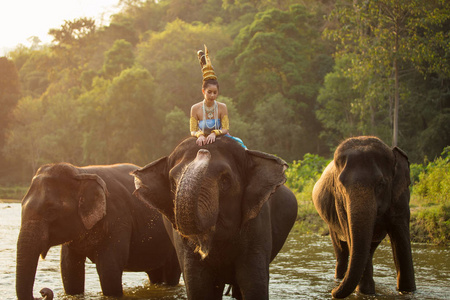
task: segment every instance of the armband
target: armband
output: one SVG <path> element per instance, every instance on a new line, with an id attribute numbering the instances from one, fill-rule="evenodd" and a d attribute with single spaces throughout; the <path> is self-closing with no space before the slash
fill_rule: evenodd
<path id="1" fill-rule="evenodd" d="M 190 120 L 190 132 L 197 132 L 199 130 L 198 123 L 197 119 L 195 117 L 191 117 Z"/>
<path id="2" fill-rule="evenodd" d="M 228 115 L 224 115 L 221 119 L 221 123 L 222 129 L 227 130 L 229 130 L 229 120 Z"/>
<path id="3" fill-rule="evenodd" d="M 212 130 L 211 132 L 215 133 L 216 137 L 217 136 L 223 135 L 223 134 L 222 130 Z"/>

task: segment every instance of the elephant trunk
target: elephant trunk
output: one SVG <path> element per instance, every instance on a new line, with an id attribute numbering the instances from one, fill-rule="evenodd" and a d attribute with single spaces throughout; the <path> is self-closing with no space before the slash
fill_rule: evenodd
<path id="1" fill-rule="evenodd" d="M 35 299 L 33 296 L 33 289 L 37 267 L 40 253 L 41 254 L 45 255 L 48 250 L 47 244 L 48 238 L 46 234 L 48 231 L 45 225 L 40 222 L 36 221 L 22 224 L 19 235 L 17 245 L 16 274 L 16 292 L 18 300 L 26 300 Z"/>
<path id="2" fill-rule="evenodd" d="M 205 175 L 208 168 L 211 155 L 209 151 L 202 149 L 198 151 L 196 159 L 188 165 L 180 177 L 176 193 L 175 204 L 175 220 L 177 228 L 181 234 L 186 236 L 197 235 L 201 235 L 207 233 L 216 222 L 218 210 L 218 193 L 216 183 Z"/>
<path id="3" fill-rule="evenodd" d="M 362 277 L 370 257 L 370 253 L 373 233 L 377 212 L 377 205 L 373 193 L 364 188 L 358 188 L 356 192 L 350 193 L 346 209 L 347 222 L 348 226 L 347 231 L 347 242 L 350 249 L 350 258 L 346 274 L 339 286 L 332 290 L 332 295 L 335 298 L 344 298 L 350 295 L 355 289 L 359 283 Z"/>

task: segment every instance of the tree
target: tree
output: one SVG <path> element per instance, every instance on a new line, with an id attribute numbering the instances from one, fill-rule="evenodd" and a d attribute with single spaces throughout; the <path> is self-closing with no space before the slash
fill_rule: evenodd
<path id="1" fill-rule="evenodd" d="M 112 78 L 120 74 L 123 70 L 131 67 L 134 63 L 134 56 L 133 49 L 132 45 L 128 42 L 122 39 L 114 41 L 112 48 L 105 52 L 105 60 L 103 66 L 103 74 L 108 78 Z"/>
<path id="2" fill-rule="evenodd" d="M 304 130 L 298 120 L 294 110 L 290 106 L 287 99 L 280 94 L 276 94 L 257 103 L 254 112 L 254 117 L 251 128 L 251 135 L 248 139 L 248 143 L 244 139 L 244 142 L 257 149 L 261 149 L 266 152 L 275 154 L 288 161 L 294 160 L 297 156 L 297 149 L 301 149 L 304 141 Z"/>
<path id="3" fill-rule="evenodd" d="M 329 69 L 332 61 L 324 44 L 320 42 L 320 38 L 315 27 L 318 23 L 313 15 L 303 5 L 291 5 L 288 10 L 270 9 L 256 14 L 252 23 L 241 29 L 232 46 L 221 52 L 220 67 L 224 66 L 227 74 L 228 85 L 237 87 L 225 95 L 234 99 L 239 112 L 246 117 L 248 123 L 261 116 L 255 116 L 255 110 L 261 104 L 273 101 L 272 99 L 282 99 L 282 109 L 286 108 L 292 112 L 295 116 L 293 123 L 288 126 L 276 127 L 264 132 L 260 131 L 264 136 L 254 137 L 261 140 L 276 140 L 281 130 L 287 130 L 291 126 L 308 143 L 300 143 L 296 142 L 288 146 L 289 152 L 288 157 L 297 157 L 309 152 L 319 152 L 321 143 L 319 139 L 320 125 L 314 114 L 316 96 L 326 71 L 318 72 L 316 63 L 320 57 L 321 64 L 328 65 L 321 70 Z M 266 114 L 262 118 L 266 120 L 273 118 L 269 110 L 260 110 Z M 297 131 L 301 127 L 301 134 Z"/>
<path id="4" fill-rule="evenodd" d="M 217 26 L 212 26 L 199 23 L 195 24 L 188 24 L 180 20 L 167 24 L 165 32 L 158 33 L 152 33 L 147 40 L 138 45 L 138 52 L 136 62 L 144 67 L 155 77 L 156 89 L 155 93 L 159 100 L 160 106 L 163 110 L 170 111 L 176 106 L 187 114 L 190 110 L 192 104 L 202 99 L 201 88 L 202 81 L 201 68 L 197 58 L 197 50 L 203 49 L 203 45 L 206 44 L 210 52 L 210 56 L 214 67 L 216 66 L 216 56 L 220 50 L 231 44 L 231 39 L 221 27 Z M 216 73 L 221 83 L 222 70 L 216 67 Z M 223 89 L 226 89 L 221 84 L 221 94 Z"/>
<path id="5" fill-rule="evenodd" d="M 7 160 L 4 155 L 3 151 L 7 141 L 7 130 L 11 127 L 13 120 L 13 111 L 21 95 L 19 76 L 15 65 L 13 61 L 8 59 L 5 57 L 0 57 L 0 178 L 4 174 L 8 174 L 12 165 L 11 160 Z"/>
<path id="6" fill-rule="evenodd" d="M 60 29 L 50 29 L 49 34 L 53 36 L 53 43 L 52 50 L 56 53 L 58 58 L 61 60 L 60 67 L 67 68 L 74 68 L 85 65 L 90 59 L 97 44 L 96 41 L 97 38 L 95 20 L 88 18 L 79 18 L 72 21 L 68 21 L 66 20 Z"/>
<path id="7" fill-rule="evenodd" d="M 377 101 L 376 97 L 381 95 L 380 90 L 385 90 L 381 84 L 385 82 L 375 80 L 371 77 L 367 78 L 363 85 L 354 83 L 354 73 L 347 71 L 352 64 L 353 55 L 350 54 L 336 58 L 336 63 L 332 71 L 325 76 L 324 86 L 320 90 L 317 100 L 319 106 L 316 111 L 316 115 L 323 125 L 325 130 L 320 134 L 331 148 L 339 144 L 342 140 L 351 136 L 366 135 L 374 135 L 387 140 L 390 136 L 390 129 L 388 117 L 389 106 L 387 101 Z M 388 98 L 389 89 L 384 97 Z"/>
<path id="8" fill-rule="evenodd" d="M 1 106 L 0 115 L 0 149 L 2 149 L 5 143 L 5 131 L 11 121 L 11 114 L 19 99 L 21 94 L 20 91 L 20 87 L 19 76 L 16 68 L 14 62 L 10 60 L 5 57 L 0 57 L 0 108 Z"/>
<path id="9" fill-rule="evenodd" d="M 358 56 L 353 62 L 352 69 L 355 85 L 366 89 L 371 86 L 364 82 L 367 77 L 380 82 L 384 80 L 384 84 L 373 84 L 377 86 L 392 86 L 393 111 L 392 116 L 393 131 L 392 143 L 395 147 L 398 143 L 399 127 L 398 129 L 401 91 L 401 76 L 410 71 L 410 67 L 435 71 L 439 70 L 447 72 L 449 64 L 443 65 L 437 57 L 447 57 L 450 50 L 447 45 L 449 41 L 448 35 L 442 35 L 442 27 L 450 18 L 448 13 L 450 6 L 447 1 L 429 1 L 383 0 L 379 1 L 340 1 L 331 15 L 331 20 L 337 20 L 339 28 L 326 31 L 326 35 L 336 41 L 338 46 L 337 56 L 352 53 Z M 385 95 L 380 95 L 372 89 L 375 93 L 373 99 L 380 101 L 385 100 Z M 421 62 L 433 66 L 428 68 L 421 67 Z"/>
<path id="10" fill-rule="evenodd" d="M 100 78 L 94 79 L 93 88 L 79 97 L 79 105 L 80 126 L 83 133 L 83 151 L 84 163 L 108 164 L 122 162 L 132 162 L 143 165 L 158 157 L 163 151 L 159 147 L 162 136 L 161 127 L 164 116 L 155 105 L 154 92 L 154 81 L 149 72 L 142 68 L 134 67 L 125 70 L 111 81 Z"/>
<path id="11" fill-rule="evenodd" d="M 22 94 L 25 96 L 30 96 L 34 98 L 39 98 L 47 89 L 50 83 L 50 77 L 52 73 L 53 68 L 55 64 L 55 60 L 51 57 L 49 49 L 41 49 L 43 50 L 31 51 L 20 58 L 24 60 L 23 61 L 19 71 L 22 88 Z"/>
<path id="12" fill-rule="evenodd" d="M 13 112 L 13 123 L 7 134 L 7 143 L 5 149 L 5 155 L 9 158 L 13 160 L 19 159 L 25 161 L 28 165 L 28 173 L 30 177 L 38 170 L 37 169 L 44 161 L 42 157 L 45 142 L 43 141 L 42 137 L 46 127 L 42 118 L 44 114 L 44 107 L 42 101 L 28 97 L 20 99 L 20 100 Z"/>
<path id="13" fill-rule="evenodd" d="M 163 136 L 164 136 L 162 144 L 165 153 L 171 153 L 174 148 L 185 138 L 189 136 L 189 118 L 187 114 L 177 107 L 176 107 L 165 115 L 163 131 Z"/>

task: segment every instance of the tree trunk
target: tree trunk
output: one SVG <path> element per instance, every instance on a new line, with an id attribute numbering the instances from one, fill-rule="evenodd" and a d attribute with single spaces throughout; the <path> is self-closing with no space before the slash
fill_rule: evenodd
<path id="1" fill-rule="evenodd" d="M 395 92 L 394 107 L 394 111 L 393 132 L 393 137 L 392 146 L 394 147 L 398 145 L 398 125 L 399 105 L 399 81 L 397 60 L 398 59 L 394 58 L 394 67 L 395 87 Z"/>

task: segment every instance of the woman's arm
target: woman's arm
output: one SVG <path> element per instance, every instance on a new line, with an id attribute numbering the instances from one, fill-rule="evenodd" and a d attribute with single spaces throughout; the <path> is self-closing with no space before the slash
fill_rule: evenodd
<path id="1" fill-rule="evenodd" d="M 198 120 L 196 111 L 197 105 L 198 104 L 196 104 L 191 107 L 190 118 L 190 128 L 191 136 L 194 136 L 198 138 L 200 136 L 204 136 L 204 133 L 199 129 L 198 124 Z"/>
<path id="2" fill-rule="evenodd" d="M 228 133 L 229 131 L 229 121 L 227 107 L 225 103 L 219 103 L 219 117 L 221 120 L 221 129 L 219 130 L 215 130 L 211 131 L 214 132 L 216 136 L 224 135 Z"/>
<path id="3" fill-rule="evenodd" d="M 190 120 L 190 128 L 191 136 L 197 137 L 196 143 L 200 146 L 206 144 L 206 139 L 205 135 L 203 131 L 199 129 L 198 124 L 198 115 L 196 111 L 198 110 L 198 104 L 196 104 L 191 107 Z"/>

